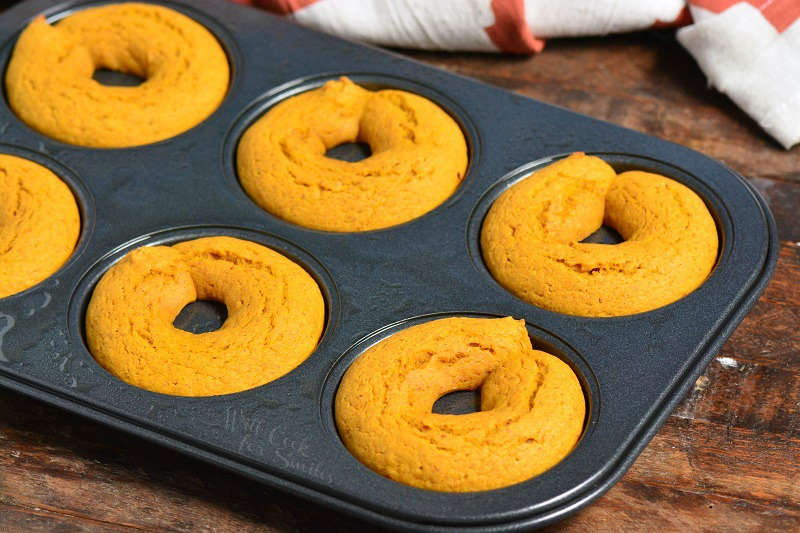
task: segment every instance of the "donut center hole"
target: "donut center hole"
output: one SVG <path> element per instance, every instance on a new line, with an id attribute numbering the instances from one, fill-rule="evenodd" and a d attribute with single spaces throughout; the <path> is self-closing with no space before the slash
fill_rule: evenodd
<path id="1" fill-rule="evenodd" d="M 624 242 L 625 239 L 613 228 L 609 226 L 603 225 L 600 228 L 584 239 L 580 242 L 586 243 L 609 244 L 618 244 Z"/>
<path id="2" fill-rule="evenodd" d="M 133 87 L 141 85 L 146 79 L 137 75 L 129 73 L 103 68 L 97 68 L 94 72 L 92 78 L 99 83 L 105 86 L 110 86 Z"/>
<path id="3" fill-rule="evenodd" d="M 474 413 L 481 411 L 481 388 L 470 390 L 457 391 L 446 394 L 438 399 L 434 404 L 432 410 L 433 414 L 451 414 L 458 415 Z"/>
<path id="4" fill-rule="evenodd" d="M 348 162 L 357 162 L 372 156 L 372 151 L 370 146 L 368 143 L 360 142 L 345 142 L 327 150 L 325 154 L 326 157 Z"/>
<path id="5" fill-rule="evenodd" d="M 228 310 L 225 304 L 221 302 L 213 300 L 198 300 L 188 304 L 182 309 L 173 322 L 173 327 L 195 334 L 211 332 L 215 331 L 221 328 L 228 316 Z"/>

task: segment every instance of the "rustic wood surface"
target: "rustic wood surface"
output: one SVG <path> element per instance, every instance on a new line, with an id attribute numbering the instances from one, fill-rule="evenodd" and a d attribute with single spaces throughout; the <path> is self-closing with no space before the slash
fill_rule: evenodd
<path id="1" fill-rule="evenodd" d="M 782 250 L 775 277 L 765 293 L 686 398 L 621 481 L 597 502 L 551 529 L 569 531 L 685 530 L 778 531 L 800 530 L 800 223 L 800 147 L 785 152 L 727 99 L 709 88 L 692 59 L 674 42 L 669 31 L 604 38 L 551 41 L 543 54 L 532 58 L 484 55 L 409 52 L 410 57 L 540 99 L 689 146 L 724 161 L 748 177 L 766 197 L 778 222 Z M 22 396 L 0 390 L 0 531 L 206 530 L 239 531 L 351 530 L 361 524 L 350 518 L 278 492 Z"/>

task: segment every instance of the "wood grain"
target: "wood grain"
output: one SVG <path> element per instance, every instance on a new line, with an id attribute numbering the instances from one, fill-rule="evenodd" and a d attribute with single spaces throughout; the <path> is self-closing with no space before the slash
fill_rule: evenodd
<path id="1" fill-rule="evenodd" d="M 781 248 L 775 280 L 621 482 L 593 504 L 549 531 L 719 531 L 800 531 L 800 216 L 800 148 L 785 152 L 727 99 L 709 88 L 695 64 L 667 32 L 598 38 L 549 42 L 545 52 L 533 58 L 482 55 L 406 52 L 413 58 L 546 101 L 692 147 L 725 162 L 748 177 L 767 199 L 778 223 Z M 165 531 L 349 531 L 364 526 L 353 519 L 270 489 L 13 393 L 0 390 L 0 529 L 7 531 L 118 531 L 139 529 Z"/>

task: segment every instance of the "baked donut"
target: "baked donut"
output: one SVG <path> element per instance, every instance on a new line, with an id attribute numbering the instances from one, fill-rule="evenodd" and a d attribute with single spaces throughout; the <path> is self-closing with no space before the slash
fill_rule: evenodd
<path id="1" fill-rule="evenodd" d="M 74 197 L 68 186 L 47 168 L 26 159 L 6 154 L 0 154 L 0 298 L 20 292 L 42 281 L 57 271 L 73 253 L 80 233 L 81 226 L 79 210 Z"/>
<path id="2" fill-rule="evenodd" d="M 585 316 L 618 316 L 648 311 L 671 303 L 690 293 L 703 283 L 715 264 L 718 251 L 718 237 L 715 223 L 702 199 L 686 186 L 660 175 L 641 171 L 628 171 L 617 175 L 609 165 L 597 157 L 577 153 L 535 172 L 503 193 L 493 204 L 484 221 L 481 234 L 482 254 L 489 271 L 500 284 L 520 298 L 534 305 L 562 313 Z M 581 242 L 603 224 L 615 228 L 625 241 L 614 245 Z"/>
<path id="3" fill-rule="evenodd" d="M 524 321 L 510 318 L 490 319 L 455 317 L 435 320 L 401 330 L 370 348 L 354 362 L 343 377 L 335 398 L 335 421 L 344 444 L 357 459 L 376 472 L 398 482 L 420 488 L 440 491 L 461 492 L 495 489 L 524 481 L 545 471 L 563 459 L 575 446 L 582 432 L 585 414 L 585 401 L 579 381 L 568 365 L 550 354 L 532 349 Z M 450 392 L 480 388 L 481 392 L 481 411 L 464 415 L 434 414 L 431 409 L 437 399 Z"/>
<path id="4" fill-rule="evenodd" d="M 133 250 L 105 273 L 95 288 L 86 313 L 85 328 L 89 349 L 97 361 L 110 372 L 129 384 L 155 392 L 186 396 L 207 396 L 233 393 L 268 383 L 288 373 L 308 357 L 316 346 L 326 319 L 323 298 L 316 282 L 303 268 L 277 252 L 256 243 L 229 237 L 207 237 L 168 246 L 143 247 Z M 198 299 L 222 301 L 228 308 L 228 318 L 217 331 L 195 334 L 173 327 L 173 321 L 184 306 Z"/>
<path id="5" fill-rule="evenodd" d="M 12 54 L 6 73 L 6 92 L 11 109 L 27 124 L 44 135 L 72 144 L 93 147 L 125 147 L 146 144 L 172 137 L 200 123 L 218 107 L 226 93 L 229 81 L 229 68 L 226 55 L 219 43 L 208 30 L 190 18 L 169 8 L 143 3 L 121 3 L 83 9 L 50 26 L 41 15 L 22 32 Z M 135 75 L 147 80 L 135 87 L 105 86 L 92 79 L 95 70 L 103 68 Z"/>
<path id="6" fill-rule="evenodd" d="M 285 220 L 312 229 L 343 232 L 374 230 L 399 224 L 421 216 L 444 202 L 459 186 L 467 166 L 467 146 L 460 128 L 448 114 L 432 102 L 420 96 L 400 90 L 368 91 L 344 77 L 279 103 L 247 129 L 237 147 L 237 165 L 239 178 L 247 194 L 264 209 Z M 364 142 L 369 144 L 373 155 L 357 162 L 348 162 L 326 157 L 326 150 L 346 142 Z"/>

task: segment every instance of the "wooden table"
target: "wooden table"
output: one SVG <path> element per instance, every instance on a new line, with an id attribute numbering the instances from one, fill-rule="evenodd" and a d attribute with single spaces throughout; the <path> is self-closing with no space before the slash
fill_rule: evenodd
<path id="1" fill-rule="evenodd" d="M 723 161 L 747 176 L 767 198 L 778 224 L 781 247 L 778 269 L 766 292 L 685 399 L 622 480 L 603 497 L 552 530 L 699 530 L 784 531 L 800 529 L 800 215 L 800 146 L 786 153 L 727 99 L 709 88 L 694 62 L 666 32 L 551 42 L 542 54 L 533 58 L 470 54 L 408 53 L 418 60 L 691 147 Z M 133 529 L 242 531 L 351 530 L 361 524 L 350 518 L 278 492 L 16 394 L 0 390 L 0 530 L 96 531 Z"/>

